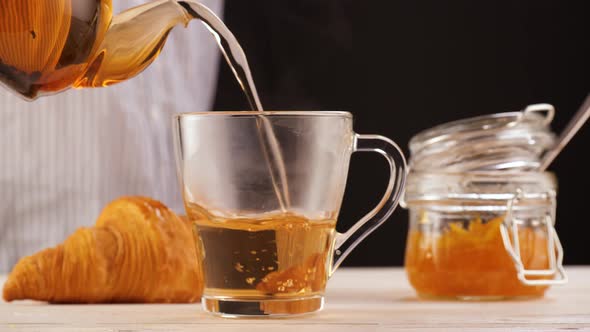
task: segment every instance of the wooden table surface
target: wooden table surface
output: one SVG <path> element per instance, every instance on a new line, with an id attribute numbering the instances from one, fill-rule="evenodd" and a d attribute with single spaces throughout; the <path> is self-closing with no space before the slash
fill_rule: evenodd
<path id="1" fill-rule="evenodd" d="M 27 301 L 11 303 L 0 302 L 0 331 L 53 331 L 58 332 L 81 331 L 104 332 L 165 331 L 277 331 L 281 332 L 340 331 L 453 331 L 461 327 L 468 331 L 522 331 L 590 330 L 590 267 L 572 267 L 567 269 L 570 277 L 570 284 L 552 288 L 544 299 L 524 301 L 492 302 L 461 302 L 421 301 L 416 298 L 401 269 L 387 268 L 359 269 L 341 268 L 329 282 L 326 307 L 322 312 L 298 318 L 282 319 L 226 319 L 210 316 L 202 311 L 199 304 L 185 305 L 52 305 Z M 0 278 L 1 285 L 5 278 Z"/>

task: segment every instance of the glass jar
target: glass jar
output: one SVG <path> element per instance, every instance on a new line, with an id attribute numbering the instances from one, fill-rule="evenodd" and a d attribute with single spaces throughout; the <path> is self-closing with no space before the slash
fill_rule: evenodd
<path id="1" fill-rule="evenodd" d="M 409 281 L 422 298 L 495 299 L 543 296 L 549 285 L 564 283 L 567 278 L 562 266 L 563 251 L 554 228 L 556 204 L 556 179 L 552 173 L 536 171 L 542 155 L 553 143 L 554 137 L 548 126 L 554 113 L 551 105 L 533 105 L 523 112 L 503 113 L 463 120 L 436 127 L 417 135 L 409 144 L 413 155 L 403 205 L 409 209 L 410 221 L 405 266 Z M 538 111 L 546 111 L 545 117 Z"/>

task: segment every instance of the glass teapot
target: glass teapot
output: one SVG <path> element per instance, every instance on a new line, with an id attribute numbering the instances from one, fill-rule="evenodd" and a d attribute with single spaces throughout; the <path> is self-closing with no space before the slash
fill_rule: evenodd
<path id="1" fill-rule="evenodd" d="M 167 0 L 152 1 L 112 17 L 112 0 L 1 0 L 0 5 L 0 83 L 9 89 L 30 100 L 46 94 L 56 93 L 71 87 L 79 88 L 108 86 L 128 79 L 140 73 L 156 59 L 164 45 L 170 30 L 180 23 L 186 25 L 194 18 L 200 19 L 215 36 L 218 43 L 237 76 L 251 80 L 244 53 L 233 36 L 217 16 L 202 4 L 192 0 L 181 1 Z"/>

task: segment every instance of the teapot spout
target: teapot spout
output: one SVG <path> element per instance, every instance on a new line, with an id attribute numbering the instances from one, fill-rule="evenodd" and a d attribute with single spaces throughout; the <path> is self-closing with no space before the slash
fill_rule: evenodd
<path id="1" fill-rule="evenodd" d="M 138 7 L 132 8 L 114 17 L 112 23 L 95 55 L 87 68 L 86 73 L 73 85 L 78 88 L 89 87 L 103 87 L 127 80 L 139 74 L 156 59 L 164 45 L 170 31 L 177 25 L 181 23 L 186 26 L 192 19 L 199 19 L 213 35 L 224 57 L 245 94 L 252 108 L 258 110 L 263 109 L 253 81 L 247 59 L 241 47 L 233 35 L 219 18 L 209 9 L 197 1 L 193 0 L 158 0 Z"/>
<path id="2" fill-rule="evenodd" d="M 149 66 L 158 56 L 164 46 L 169 33 L 176 25 L 181 24 L 187 25 L 192 17 L 177 1 L 167 0 L 159 0 L 126 10 L 113 18 L 112 22 L 101 44 L 90 63 L 84 75 L 73 85 L 77 88 L 92 87 L 104 87 L 124 81 L 137 75 Z"/>

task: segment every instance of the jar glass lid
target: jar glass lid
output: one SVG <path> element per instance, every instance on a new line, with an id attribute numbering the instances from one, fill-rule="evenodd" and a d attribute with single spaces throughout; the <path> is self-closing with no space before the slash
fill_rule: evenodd
<path id="1" fill-rule="evenodd" d="M 552 106 L 547 104 L 530 105 L 525 111 L 493 114 L 455 121 L 440 125 L 424 131 L 414 136 L 410 142 L 410 148 L 412 155 L 410 162 L 410 168 L 414 170 L 427 171 L 431 170 L 459 172 L 466 171 L 517 170 L 532 170 L 539 167 L 541 156 L 554 144 L 555 136 L 551 131 L 549 125 L 553 118 L 554 110 Z"/>

